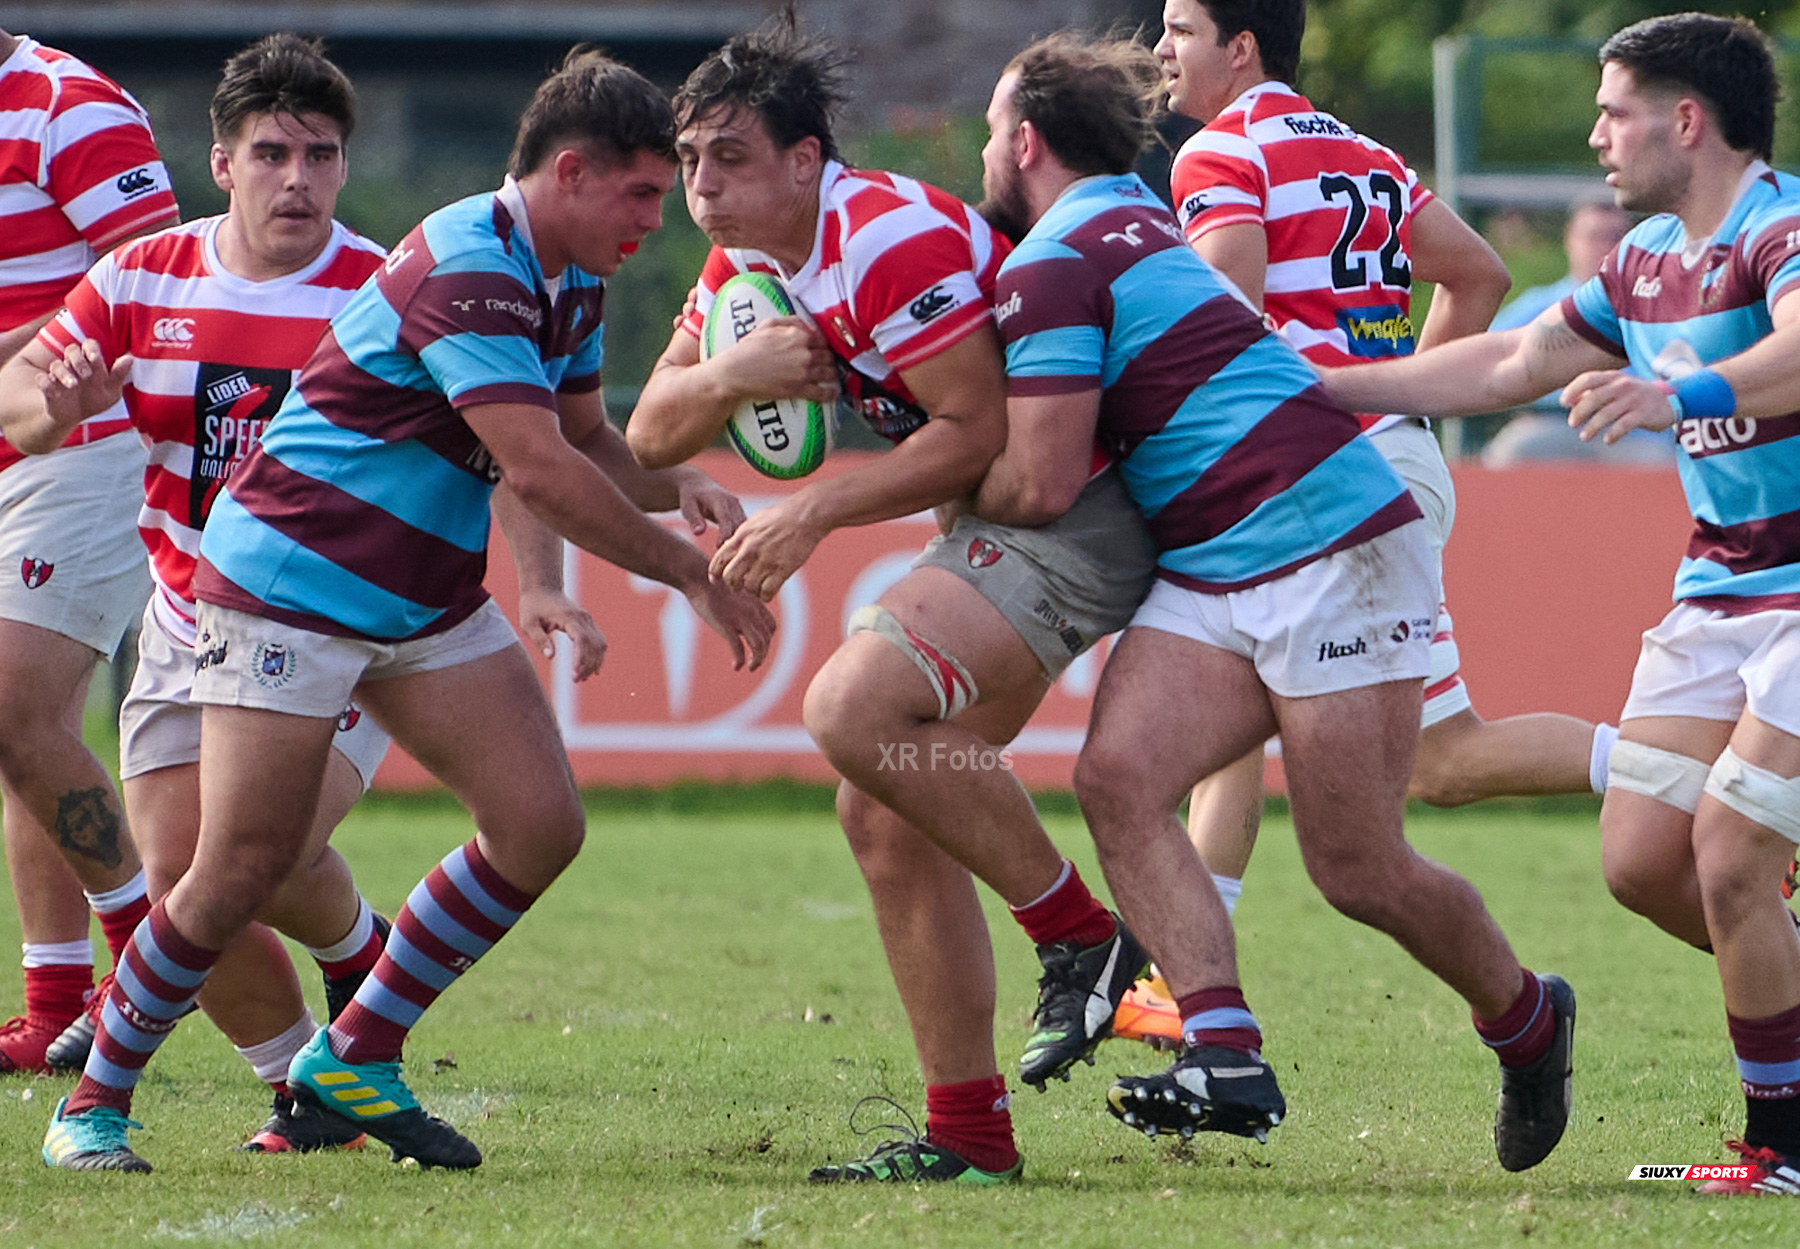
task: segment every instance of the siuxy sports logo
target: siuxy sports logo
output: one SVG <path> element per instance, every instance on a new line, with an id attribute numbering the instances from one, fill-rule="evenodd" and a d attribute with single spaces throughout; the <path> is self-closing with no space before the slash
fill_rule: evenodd
<path id="1" fill-rule="evenodd" d="M 1720 1163 L 1714 1164 L 1634 1164 L 1626 1179 L 1636 1181 L 1675 1181 L 1742 1180 L 1751 1178 L 1755 1166 L 1748 1163 Z"/>
<path id="2" fill-rule="evenodd" d="M 55 564 L 33 557 L 24 557 L 21 562 L 21 575 L 23 583 L 27 589 L 35 590 L 45 584 L 52 576 Z"/>
<path id="3" fill-rule="evenodd" d="M 944 292 L 941 284 L 933 287 L 911 303 L 908 310 L 913 319 L 921 324 L 928 323 L 957 304 L 956 296 Z"/>

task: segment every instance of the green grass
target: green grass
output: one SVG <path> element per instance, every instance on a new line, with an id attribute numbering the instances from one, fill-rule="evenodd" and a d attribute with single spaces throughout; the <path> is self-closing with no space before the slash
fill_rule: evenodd
<path id="1" fill-rule="evenodd" d="M 1155 1244 L 1510 1245 L 1791 1244 L 1789 1206 L 1698 1200 L 1681 1185 L 1626 1183 L 1630 1163 L 1715 1161 L 1742 1119 L 1712 965 L 1613 905 L 1600 884 L 1592 807 L 1504 807 L 1414 821 L 1417 844 L 1475 879 L 1529 965 L 1563 972 L 1580 991 L 1576 1122 L 1549 1162 L 1519 1177 L 1498 1169 L 1489 1139 L 1496 1075 L 1459 1002 L 1383 938 L 1335 916 L 1304 880 L 1286 823 L 1270 821 L 1239 914 L 1245 981 L 1292 1111 L 1266 1148 L 1228 1137 L 1152 1143 L 1113 1122 L 1101 1105 L 1111 1075 L 1162 1065 L 1145 1048 L 1114 1041 L 1069 1084 L 1014 1095 L 1027 1183 L 1004 1191 L 893 1186 L 814 1190 L 803 1181 L 810 1165 L 858 1150 L 844 1117 L 859 1096 L 887 1093 L 920 1114 L 923 1091 L 861 883 L 830 814 L 763 794 L 762 804 L 628 795 L 595 802 L 584 856 L 509 938 L 430 1013 L 409 1046 L 408 1076 L 427 1104 L 461 1126 L 488 1154 L 478 1172 L 450 1175 L 392 1167 L 382 1151 L 305 1159 L 232 1153 L 264 1111 L 262 1093 L 219 1036 L 199 1020 L 182 1027 L 155 1062 L 139 1094 L 137 1148 L 158 1167 L 151 1177 L 53 1173 L 37 1160 L 45 1120 L 68 1080 L 0 1082 L 0 1243 L 10 1248 L 252 1240 L 281 1245 L 1009 1245 L 1075 1247 Z M 355 812 L 339 837 L 373 902 L 391 911 L 426 867 L 470 830 L 445 801 L 377 799 Z M 995 904 L 1001 994 L 1000 1051 L 1009 1064 L 1026 1034 L 1036 968 L 1028 945 Z M 1097 881 L 1080 822 L 1056 814 L 1051 832 Z M 0 1001 L 17 1002 L 17 972 L 0 972 Z M 16 938 L 10 908 L 0 908 L 0 948 Z"/>

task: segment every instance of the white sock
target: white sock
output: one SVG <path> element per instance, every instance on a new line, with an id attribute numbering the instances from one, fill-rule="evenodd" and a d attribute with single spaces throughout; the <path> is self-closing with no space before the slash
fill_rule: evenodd
<path id="1" fill-rule="evenodd" d="M 1619 737 L 1619 729 L 1611 724 L 1601 723 L 1595 726 L 1590 755 L 1589 779 L 1592 792 L 1603 794 L 1606 790 L 1610 754 Z"/>
<path id="2" fill-rule="evenodd" d="M 359 895 L 359 911 L 350 931 L 345 937 L 330 946 L 318 948 L 306 947 L 309 954 L 319 963 L 336 963 L 344 961 L 362 950 L 374 932 L 373 912 L 366 900 Z"/>
<path id="3" fill-rule="evenodd" d="M 308 1009 L 303 1009 L 303 1014 L 291 1027 L 272 1039 L 247 1047 L 233 1047 L 251 1066 L 257 1078 L 267 1085 L 285 1081 L 288 1068 L 294 1055 L 310 1041 L 318 1030 L 318 1025 Z"/>
<path id="4" fill-rule="evenodd" d="M 1234 878 L 1214 873 L 1212 878 L 1220 898 L 1227 912 L 1228 917 L 1234 916 L 1236 907 L 1243 888 L 1242 878 Z"/>
<path id="5" fill-rule="evenodd" d="M 112 890 L 99 893 L 84 893 L 91 909 L 97 914 L 109 914 L 120 910 L 148 896 L 145 872 L 141 868 L 131 880 Z"/>
<path id="6" fill-rule="evenodd" d="M 25 968 L 39 968 L 53 966 L 92 966 L 94 961 L 91 943 L 85 938 L 78 941 L 59 943 L 26 943 L 22 945 L 23 956 L 21 965 Z"/>
<path id="7" fill-rule="evenodd" d="M 1019 907 L 1008 907 L 1015 913 L 1029 908 L 1043 901 L 1060 888 L 1067 882 L 1073 870 L 1073 862 L 1065 858 L 1062 863 L 1061 871 L 1053 884 L 1035 899 Z"/>

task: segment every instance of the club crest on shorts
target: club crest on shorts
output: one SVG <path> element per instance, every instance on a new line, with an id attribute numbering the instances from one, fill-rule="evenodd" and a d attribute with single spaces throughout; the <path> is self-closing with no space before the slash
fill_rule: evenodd
<path id="1" fill-rule="evenodd" d="M 252 675 L 257 682 L 266 688 L 279 689 L 290 683 L 297 674 L 297 658 L 287 645 L 279 643 L 258 643 L 253 649 L 251 657 Z"/>
<path id="2" fill-rule="evenodd" d="M 1410 635 L 1410 628 L 1406 620 L 1400 620 L 1390 633 L 1391 640 L 1396 643 L 1404 643 Z"/>
<path id="3" fill-rule="evenodd" d="M 967 561 L 972 568 L 979 569 L 990 567 L 998 561 L 1004 553 L 1000 547 L 984 538 L 976 538 L 971 540 L 967 549 Z"/>
<path id="4" fill-rule="evenodd" d="M 349 732 L 359 723 L 363 714 L 359 708 L 354 705 L 350 705 L 338 716 L 337 731 L 342 732 Z"/>
<path id="5" fill-rule="evenodd" d="M 28 589 L 37 589 L 49 580 L 54 570 L 54 564 L 30 557 L 24 557 L 21 563 L 21 575 L 23 583 Z"/>

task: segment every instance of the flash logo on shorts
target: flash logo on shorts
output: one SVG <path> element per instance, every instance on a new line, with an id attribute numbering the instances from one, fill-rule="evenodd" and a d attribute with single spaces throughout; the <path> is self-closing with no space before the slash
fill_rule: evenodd
<path id="1" fill-rule="evenodd" d="M 1330 641 L 1320 642 L 1316 663 L 1369 653 L 1365 638 L 1358 637 L 1353 643 L 1339 643 Z"/>
<path id="2" fill-rule="evenodd" d="M 968 562 L 972 568 L 979 569 L 990 567 L 998 561 L 1005 552 L 995 544 L 983 538 L 971 539 L 966 553 Z"/>
<path id="3" fill-rule="evenodd" d="M 297 658 L 286 645 L 274 643 L 259 643 L 254 647 L 251 657 L 253 678 L 265 688 L 279 689 L 292 682 L 297 673 Z"/>
<path id="4" fill-rule="evenodd" d="M 30 557 L 25 557 L 21 563 L 21 575 L 23 583 L 28 589 L 34 590 L 45 584 L 54 572 L 54 564 Z"/>

